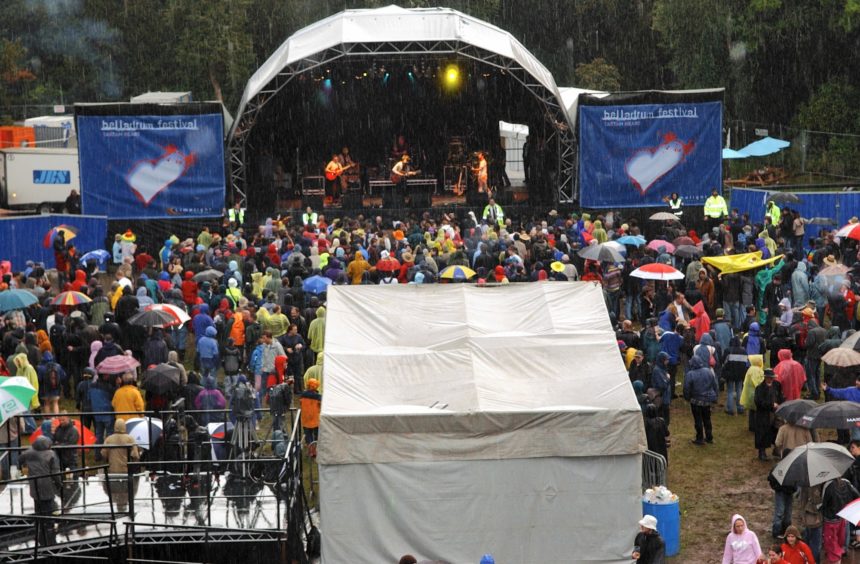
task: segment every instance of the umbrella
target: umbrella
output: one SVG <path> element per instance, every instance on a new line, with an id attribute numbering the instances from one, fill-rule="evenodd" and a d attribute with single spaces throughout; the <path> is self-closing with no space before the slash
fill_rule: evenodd
<path id="1" fill-rule="evenodd" d="M 439 278 L 442 278 L 452 280 L 468 280 L 476 275 L 475 271 L 467 267 L 456 265 L 445 267 L 439 274 Z"/>
<path id="2" fill-rule="evenodd" d="M 80 262 L 85 263 L 91 260 L 95 260 L 98 264 L 102 266 L 106 264 L 111 257 L 111 255 L 107 250 L 99 249 L 86 253 L 80 257 Z"/>
<path id="3" fill-rule="evenodd" d="M 27 411 L 29 408 L 30 402 L 36 391 L 25 376 L 16 376 L 14 377 L 0 377 L 0 422 L 6 421 L 11 417 Z"/>
<path id="4" fill-rule="evenodd" d="M 701 256 L 703 251 L 699 247 L 691 245 L 681 245 L 676 248 L 674 254 L 676 257 L 685 258 L 690 258 L 694 256 Z"/>
<path id="5" fill-rule="evenodd" d="M 154 394 L 163 395 L 168 395 L 179 390 L 180 384 L 180 372 L 179 368 L 166 363 L 162 363 L 146 370 L 144 373 L 140 386 L 143 389 Z"/>
<path id="6" fill-rule="evenodd" d="M 695 246 L 696 243 L 689 237 L 685 236 L 680 236 L 673 240 L 672 244 L 676 246 L 676 247 L 684 245 Z"/>
<path id="7" fill-rule="evenodd" d="M 611 247 L 615 249 L 623 255 L 627 255 L 627 249 L 624 245 L 619 242 L 615 240 L 611 240 L 603 243 L 603 245 Z"/>
<path id="8" fill-rule="evenodd" d="M 630 273 L 631 276 L 643 279 L 658 280 L 664 280 L 683 279 L 685 275 L 671 266 L 661 263 L 649 263 L 638 268 Z"/>
<path id="9" fill-rule="evenodd" d="M 391 257 L 386 257 L 388 258 L 383 258 L 377 261 L 375 267 L 378 271 L 391 272 L 399 270 L 400 264 L 398 260 Z"/>
<path id="10" fill-rule="evenodd" d="M 107 358 L 100 363 L 96 368 L 99 374 L 117 374 L 134 371 L 141 364 L 131 356 L 123 354 L 124 355 L 114 355 Z"/>
<path id="11" fill-rule="evenodd" d="M 790 142 L 769 137 L 765 137 L 746 146 L 738 151 L 744 154 L 757 157 L 770 155 L 790 146 Z"/>
<path id="12" fill-rule="evenodd" d="M 675 251 L 675 245 L 665 240 L 656 239 L 648 242 L 647 248 L 660 252 L 660 247 L 665 247 L 665 251 L 671 254 Z"/>
<path id="13" fill-rule="evenodd" d="M 841 264 L 837 264 L 832 266 L 826 267 L 820 271 L 817 275 L 826 277 L 835 276 L 843 276 L 851 270 L 846 266 Z"/>
<path id="14" fill-rule="evenodd" d="M 86 295 L 80 292 L 69 291 L 59 293 L 51 302 L 51 304 L 57 306 L 76 306 L 93 301 Z"/>
<path id="15" fill-rule="evenodd" d="M 142 449 L 149 449 L 153 444 L 157 442 L 161 435 L 163 426 L 161 419 L 155 418 L 131 418 L 126 421 L 126 428 L 127 432 L 136 442 Z"/>
<path id="16" fill-rule="evenodd" d="M 218 270 L 213 269 L 210 269 L 199 272 L 193 276 L 193 281 L 198 282 L 210 281 L 221 279 L 224 275 L 224 273 Z"/>
<path id="17" fill-rule="evenodd" d="M 578 255 L 585 259 L 604 262 L 623 262 L 624 258 L 619 251 L 611 246 L 607 246 L 604 244 L 599 245 L 590 245 L 578 251 Z"/>
<path id="18" fill-rule="evenodd" d="M 836 231 L 835 236 L 843 238 L 850 238 L 860 240 L 860 223 L 849 223 Z"/>
<path id="19" fill-rule="evenodd" d="M 0 313 L 15 310 L 23 309 L 39 301 L 34 294 L 26 290 L 11 289 L 0 292 Z"/>
<path id="20" fill-rule="evenodd" d="M 854 349 L 860 341 L 860 331 L 859 331 L 846 338 L 840 346 L 840 348 Z"/>
<path id="21" fill-rule="evenodd" d="M 667 212 L 659 212 L 654 214 L 649 217 L 650 220 L 659 221 L 677 221 L 678 219 L 674 214 Z"/>
<path id="22" fill-rule="evenodd" d="M 853 350 L 853 348 L 844 348 L 840 346 L 829 351 L 822 356 L 822 360 L 827 364 L 831 366 L 842 367 L 850 367 L 860 365 L 860 352 Z"/>
<path id="23" fill-rule="evenodd" d="M 228 421 L 226 423 L 222 422 L 213 422 L 207 424 L 207 430 L 211 439 L 212 460 L 219 460 L 227 458 L 226 453 L 225 439 L 228 432 L 232 431 L 234 427 L 232 423 Z"/>
<path id="24" fill-rule="evenodd" d="M 617 242 L 624 245 L 628 245 L 638 247 L 646 244 L 645 238 L 641 236 L 636 236 L 626 235 L 617 239 Z"/>
<path id="25" fill-rule="evenodd" d="M 53 239 L 58 233 L 62 232 L 64 236 L 64 240 L 67 242 L 76 237 L 79 228 L 64 224 L 62 225 L 56 226 L 47 232 L 43 239 L 43 247 L 48 248 L 52 247 Z"/>
<path id="26" fill-rule="evenodd" d="M 794 449 L 782 460 L 775 466 L 772 472 L 775 478 L 781 485 L 792 486 L 814 486 L 839 477 L 853 464 L 854 458 L 846 448 L 833 443 L 809 443 Z"/>
<path id="27" fill-rule="evenodd" d="M 860 499 L 857 499 L 844 506 L 836 515 L 855 525 L 860 525 Z"/>
<path id="28" fill-rule="evenodd" d="M 79 437 L 83 436 L 83 445 L 94 445 L 96 442 L 96 435 L 87 427 L 82 427 L 80 420 L 72 420 L 73 425 L 78 431 Z M 42 434 L 42 429 L 40 425 L 30 436 L 29 439 L 31 444 L 36 438 Z M 81 444 L 80 437 L 77 444 Z"/>
<path id="29" fill-rule="evenodd" d="M 162 304 L 155 304 L 147 306 L 146 311 L 153 310 L 158 310 L 166 312 L 172 315 L 177 321 L 176 325 L 181 325 L 191 320 L 191 318 L 185 310 L 178 306 L 171 304 L 164 303 Z"/>
<path id="30" fill-rule="evenodd" d="M 860 403 L 849 401 L 831 401 L 820 405 L 801 417 L 798 424 L 804 427 L 812 429 L 824 428 L 831 429 L 851 429 L 858 426 L 858 422 L 860 422 Z"/>
<path id="31" fill-rule="evenodd" d="M 777 192 L 769 195 L 767 201 L 778 203 L 787 203 L 796 204 L 801 202 L 801 200 L 796 194 L 789 192 Z"/>
<path id="32" fill-rule="evenodd" d="M 148 309 L 134 315 L 128 319 L 129 324 L 150 328 L 157 327 L 167 327 L 179 324 L 177 317 L 170 312 L 159 309 Z"/>
<path id="33" fill-rule="evenodd" d="M 796 424 L 802 416 L 806 415 L 810 411 L 818 406 L 817 402 L 810 400 L 799 399 L 784 402 L 777 408 L 775 415 L 792 424 Z"/>
<path id="34" fill-rule="evenodd" d="M 314 275 L 304 280 L 302 286 L 304 291 L 314 294 L 319 294 L 327 291 L 328 286 L 332 284 L 332 282 L 329 278 L 317 275 Z"/>

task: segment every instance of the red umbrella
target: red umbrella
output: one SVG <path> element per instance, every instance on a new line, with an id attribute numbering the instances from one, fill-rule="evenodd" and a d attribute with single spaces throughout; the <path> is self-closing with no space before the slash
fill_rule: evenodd
<path id="1" fill-rule="evenodd" d="M 377 271 L 392 272 L 400 269 L 400 264 L 398 260 L 390 257 L 381 259 L 376 263 L 376 267 Z"/>
<path id="2" fill-rule="evenodd" d="M 663 280 L 682 279 L 685 277 L 683 273 L 668 265 L 661 263 L 650 263 L 640 267 L 630 273 L 631 276 L 643 279 L 658 280 Z"/>
<path id="3" fill-rule="evenodd" d="M 672 244 L 676 247 L 683 245 L 689 245 L 694 246 L 695 242 L 689 237 L 685 236 L 681 236 L 673 240 Z"/>
<path id="4" fill-rule="evenodd" d="M 860 240 L 860 223 L 849 223 L 838 230 L 835 235 L 839 237 L 844 237 L 851 238 L 856 240 Z"/>
<path id="5" fill-rule="evenodd" d="M 96 437 L 92 431 L 87 427 L 82 427 L 80 420 L 72 420 L 73 424 L 78 431 L 79 437 L 83 436 L 83 444 L 88 446 L 96 443 Z M 29 437 L 30 443 L 31 445 L 35 439 L 42 435 L 42 429 L 40 425 Z M 78 444 L 81 444 L 79 438 Z"/>

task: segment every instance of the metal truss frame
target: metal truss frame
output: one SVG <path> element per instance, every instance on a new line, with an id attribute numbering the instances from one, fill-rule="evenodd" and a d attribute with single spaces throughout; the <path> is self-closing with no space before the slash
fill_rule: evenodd
<path id="1" fill-rule="evenodd" d="M 574 135 L 569 126 L 564 109 L 557 98 L 514 60 L 457 40 L 422 42 L 391 42 L 342 44 L 325 50 L 286 66 L 255 96 L 247 101 L 241 114 L 237 118 L 228 140 L 229 174 L 232 201 L 245 203 L 247 195 L 247 161 L 246 148 L 249 135 L 256 123 L 262 109 L 289 84 L 300 76 L 344 58 L 353 59 L 364 57 L 407 58 L 411 56 L 432 56 L 454 55 L 496 68 L 510 76 L 542 104 L 544 111 L 544 118 L 550 126 L 551 133 L 546 142 L 555 141 L 558 153 L 556 176 L 557 201 L 561 203 L 571 203 L 577 195 L 574 181 L 575 159 L 576 155 Z"/>

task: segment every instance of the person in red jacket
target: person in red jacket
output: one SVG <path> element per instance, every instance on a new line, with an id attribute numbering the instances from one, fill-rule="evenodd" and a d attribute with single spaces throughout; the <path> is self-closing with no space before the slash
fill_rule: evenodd
<path id="1" fill-rule="evenodd" d="M 792 525 L 788 527 L 785 532 L 785 541 L 781 546 L 783 553 L 783 560 L 789 564 L 815 564 L 815 559 L 809 546 L 800 539 L 800 533 L 798 528 Z"/>
<path id="2" fill-rule="evenodd" d="M 790 349 L 782 349 L 778 351 L 778 358 L 780 362 L 774 367 L 774 372 L 782 387 L 783 394 L 786 401 L 791 400 L 800 399 L 802 386 L 806 381 L 806 375 L 803 366 L 792 358 L 792 354 Z"/>
<path id="3" fill-rule="evenodd" d="M 198 295 L 198 284 L 193 279 L 193 272 L 187 270 L 184 274 L 184 279 L 181 286 L 183 300 L 189 307 L 195 305 Z"/>

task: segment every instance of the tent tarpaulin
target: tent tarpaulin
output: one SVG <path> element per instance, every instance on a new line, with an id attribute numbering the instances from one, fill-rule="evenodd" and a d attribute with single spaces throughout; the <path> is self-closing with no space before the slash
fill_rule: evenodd
<path id="1" fill-rule="evenodd" d="M 599 287 L 589 283 L 549 283 L 478 287 L 464 284 L 430 285 L 333 287 L 328 297 L 324 376 L 325 384 L 318 460 L 320 464 L 324 562 L 391 561 L 399 548 L 427 546 L 435 539 L 439 557 L 455 562 L 475 561 L 490 548 L 506 562 L 567 561 L 574 550 L 588 560 L 608 562 L 629 560 L 629 538 L 608 538 L 595 544 L 595 533 L 635 522 L 639 509 L 641 453 L 645 448 L 642 417 L 620 357 Z M 374 535 L 354 516 L 367 514 L 371 507 L 383 508 L 372 518 Z M 570 534 L 558 535 L 550 523 L 563 519 Z M 512 536 L 513 529 L 521 530 L 527 519 L 530 538 Z M 465 518 L 479 510 L 483 519 Z"/>

